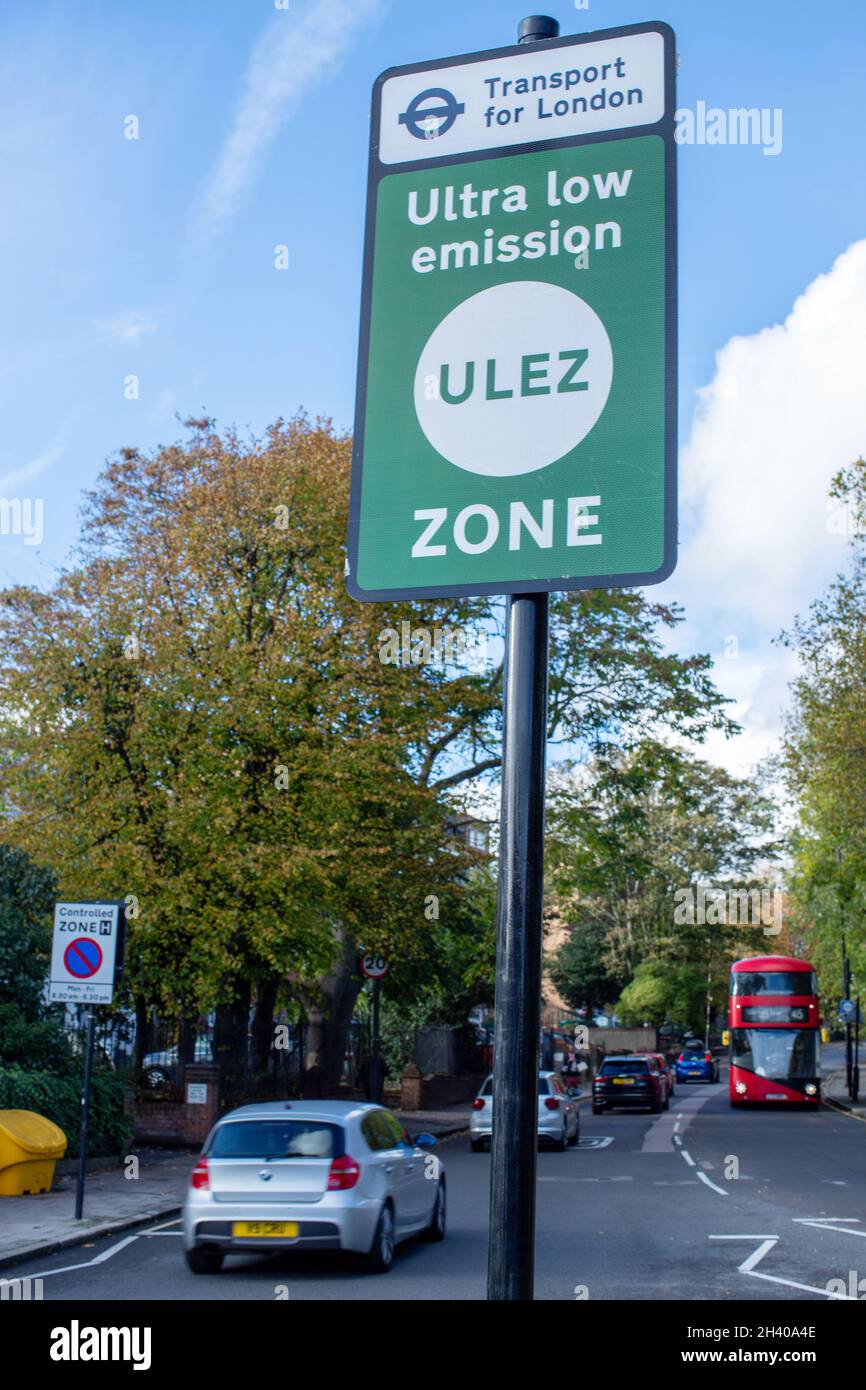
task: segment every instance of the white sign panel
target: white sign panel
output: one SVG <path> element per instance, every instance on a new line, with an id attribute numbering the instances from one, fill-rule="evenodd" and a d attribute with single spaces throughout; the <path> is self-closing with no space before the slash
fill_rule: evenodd
<path id="1" fill-rule="evenodd" d="M 381 119 L 378 156 L 382 163 L 391 165 L 544 141 L 654 124 L 665 115 L 665 61 L 662 25 L 644 31 L 565 47 L 561 40 L 549 49 L 543 44 L 527 46 L 526 51 L 502 57 L 487 53 L 476 62 L 427 66 L 416 72 L 382 76 Z"/>
<path id="2" fill-rule="evenodd" d="M 91 1004 L 112 1002 L 122 930 L 121 904 L 100 902 L 56 903 L 49 994 L 50 1002 L 67 1002 Z"/>
<path id="3" fill-rule="evenodd" d="M 188 1083 L 186 1087 L 186 1099 L 188 1104 L 207 1104 L 208 1087 L 206 1083 Z"/>

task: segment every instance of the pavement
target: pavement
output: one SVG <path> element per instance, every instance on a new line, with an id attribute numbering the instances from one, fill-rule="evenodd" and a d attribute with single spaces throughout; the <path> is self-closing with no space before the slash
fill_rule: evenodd
<path id="1" fill-rule="evenodd" d="M 844 1068 L 827 1073 L 822 1081 L 822 1097 L 829 1104 L 844 1110 L 866 1120 L 866 1098 L 861 1091 L 857 1103 L 851 1100 L 848 1093 L 846 1077 L 846 1070 Z M 864 1070 L 862 1084 L 866 1086 L 866 1070 Z"/>
<path id="2" fill-rule="evenodd" d="M 128 1176 L 128 1160 L 100 1159 L 88 1164 L 83 1215 L 79 1222 L 74 1216 L 77 1162 L 68 1160 L 58 1164 L 51 1193 L 0 1198 L 0 1269 L 43 1254 L 48 1254 L 144 1224 L 166 1219 L 179 1213 L 195 1158 L 194 1152 L 149 1150 L 138 1152 L 137 1177 Z M 393 1112 L 410 1134 L 430 1133 L 438 1140 L 468 1129 L 470 1109 L 469 1104 L 433 1111 Z"/>
<path id="3" fill-rule="evenodd" d="M 127 1176 L 130 1171 L 129 1159 L 115 1160 L 109 1168 L 100 1159 L 86 1174 L 82 1220 L 75 1220 L 76 1164 L 64 1163 L 62 1172 L 56 1172 L 52 1192 L 18 1197 L 0 1197 L 0 1269 L 40 1254 L 45 1254 L 96 1240 L 106 1235 L 179 1213 L 194 1157 L 191 1153 L 148 1151 L 138 1156 L 137 1177 Z"/>

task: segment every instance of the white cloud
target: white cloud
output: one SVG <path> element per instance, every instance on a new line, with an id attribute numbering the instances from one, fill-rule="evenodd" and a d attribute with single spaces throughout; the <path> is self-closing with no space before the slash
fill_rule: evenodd
<path id="1" fill-rule="evenodd" d="M 692 432 L 681 454 L 682 543 L 678 570 L 657 596 L 681 598 L 688 618 L 675 643 L 710 650 L 716 657 L 715 678 L 721 689 L 737 701 L 733 713 L 744 726 L 745 739 L 708 745 L 714 758 L 738 771 L 777 743 L 793 665 L 790 656 L 773 641 L 848 562 L 846 536 L 834 533 L 826 492 L 833 474 L 866 450 L 866 240 L 852 244 L 796 301 L 784 323 L 729 341 L 717 355 L 715 377 L 701 392 Z M 724 659 L 725 644 L 736 638 L 740 657 Z"/>
<path id="2" fill-rule="evenodd" d="M 62 454 L 62 448 L 58 445 L 51 444 L 27 463 L 0 477 L 0 495 L 8 497 L 10 489 L 37 476 L 58 461 Z"/>
<path id="3" fill-rule="evenodd" d="M 253 49 L 244 79 L 243 90 L 232 124 L 215 165 L 200 194 L 195 213 L 197 223 L 214 229 L 224 223 L 236 210 L 259 169 L 269 147 L 306 96 L 320 81 L 333 78 L 360 29 L 381 10 L 382 0 L 313 0 L 299 19 L 275 15 Z"/>
<path id="4" fill-rule="evenodd" d="M 157 331 L 157 323 L 154 316 L 143 311 L 125 310 L 111 317 L 95 321 L 95 327 L 99 332 L 120 344 L 127 345 L 135 343 L 141 337 L 153 334 Z"/>

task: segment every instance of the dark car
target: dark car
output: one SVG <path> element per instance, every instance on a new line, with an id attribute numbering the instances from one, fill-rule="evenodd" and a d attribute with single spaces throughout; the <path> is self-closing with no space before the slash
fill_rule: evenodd
<path id="1" fill-rule="evenodd" d="M 675 1080 L 673 1071 L 666 1057 L 661 1053 L 649 1053 L 645 1055 L 653 1058 L 657 1063 L 666 1086 L 668 1099 L 675 1094 Z"/>
<path id="2" fill-rule="evenodd" d="M 632 1054 L 605 1058 L 593 1082 L 592 1113 L 597 1114 L 614 1107 L 637 1106 L 645 1107 L 656 1113 L 668 1108 L 669 1102 L 668 1086 L 654 1055 L 636 1055 Z"/>
<path id="3" fill-rule="evenodd" d="M 714 1083 L 719 1081 L 719 1071 L 718 1062 L 714 1060 L 711 1053 L 701 1041 L 685 1045 L 676 1062 L 676 1079 L 681 1082 L 700 1081 Z"/>

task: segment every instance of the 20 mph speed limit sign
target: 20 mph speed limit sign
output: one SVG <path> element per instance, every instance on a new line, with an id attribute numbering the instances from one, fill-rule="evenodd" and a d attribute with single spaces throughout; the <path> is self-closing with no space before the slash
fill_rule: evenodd
<path id="1" fill-rule="evenodd" d="M 675 565 L 676 335 L 674 39 L 666 24 L 651 23 L 388 70 L 377 80 L 374 95 L 347 583 L 356 598 L 384 600 L 411 596 L 521 592 L 659 582 Z"/>
<path id="2" fill-rule="evenodd" d="M 359 959 L 359 969 L 366 977 L 374 980 L 383 978 L 389 973 L 389 965 L 385 957 L 372 953 L 366 953 Z"/>

